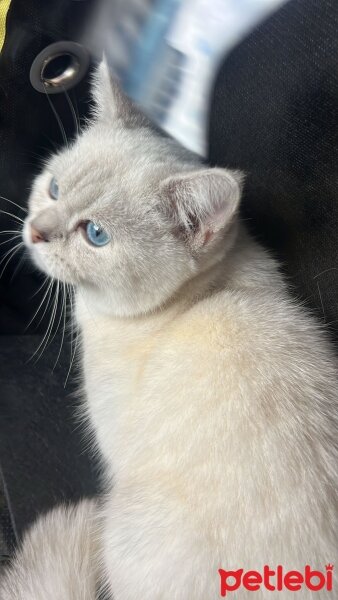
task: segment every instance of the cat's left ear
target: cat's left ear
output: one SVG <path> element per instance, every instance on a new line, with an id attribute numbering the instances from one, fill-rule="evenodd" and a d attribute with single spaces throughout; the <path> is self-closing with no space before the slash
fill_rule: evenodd
<path id="1" fill-rule="evenodd" d="M 240 172 L 217 168 L 210 168 L 177 175 L 164 180 L 160 186 L 161 202 L 166 214 L 173 221 L 175 234 L 182 237 L 192 250 L 198 250 L 211 244 L 223 235 L 233 221 L 238 208 L 244 176 Z"/>
<path id="2" fill-rule="evenodd" d="M 120 123 L 122 127 L 135 128 L 149 125 L 147 119 L 129 97 L 125 95 L 116 79 L 112 75 L 108 66 L 107 59 L 104 57 L 94 73 L 92 84 L 92 91 L 96 107 L 95 112 L 99 119 L 103 120 L 112 125 Z"/>

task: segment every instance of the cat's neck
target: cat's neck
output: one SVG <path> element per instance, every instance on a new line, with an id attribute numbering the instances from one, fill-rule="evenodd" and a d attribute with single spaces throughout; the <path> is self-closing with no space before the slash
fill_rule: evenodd
<path id="1" fill-rule="evenodd" d="M 165 319 L 206 298 L 226 290 L 231 291 L 245 290 L 247 294 L 258 291 L 269 294 L 272 289 L 276 292 L 284 290 L 285 286 L 278 271 L 277 263 L 266 251 L 249 236 L 244 227 L 240 225 L 235 243 L 229 248 L 219 260 L 187 282 L 164 304 L 151 311 L 145 312 L 135 316 L 120 316 L 110 313 L 109 306 L 109 300 L 102 296 L 98 297 L 95 292 L 87 289 L 78 290 L 78 302 L 81 306 L 80 322 L 83 318 L 89 319 L 101 317 L 134 322 L 152 320 Z"/>
<path id="2" fill-rule="evenodd" d="M 212 266 L 188 282 L 178 293 L 175 301 L 194 302 L 225 290 L 231 291 L 246 290 L 246 293 L 257 291 L 271 293 L 284 292 L 286 286 L 280 274 L 277 261 L 259 244 L 250 236 L 244 226 L 240 224 L 235 242 L 232 246 L 228 248 L 222 258 Z"/>

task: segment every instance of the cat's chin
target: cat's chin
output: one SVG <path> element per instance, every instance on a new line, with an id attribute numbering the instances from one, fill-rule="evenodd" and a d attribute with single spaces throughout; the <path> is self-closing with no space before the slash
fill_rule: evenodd
<path id="1" fill-rule="evenodd" d="M 29 245 L 28 248 L 30 255 L 32 261 L 35 266 L 40 271 L 46 276 L 64 283 L 74 285 L 75 283 L 74 279 L 69 274 L 63 265 L 58 266 L 57 264 L 50 265 L 43 255 L 34 247 L 36 246 Z"/>
<path id="2" fill-rule="evenodd" d="M 38 252 L 36 252 L 34 248 L 30 247 L 29 248 L 30 256 L 33 263 L 36 267 L 46 275 L 49 276 L 53 277 L 53 276 L 46 267 L 46 266 L 41 256 Z"/>

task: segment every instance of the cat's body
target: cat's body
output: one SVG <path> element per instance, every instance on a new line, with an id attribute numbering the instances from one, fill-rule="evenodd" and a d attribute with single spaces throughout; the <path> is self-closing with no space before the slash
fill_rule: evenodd
<path id="1" fill-rule="evenodd" d="M 90 304 L 79 298 L 78 316 L 83 334 L 85 383 L 90 415 L 101 448 L 114 477 L 114 487 L 105 507 L 104 560 L 115 599 L 209 600 L 219 597 L 218 568 L 262 570 L 264 563 L 302 570 L 306 564 L 323 568 L 335 554 L 333 494 L 336 464 L 332 455 L 332 420 L 336 388 L 327 386 L 329 374 L 333 375 L 330 353 L 316 326 L 286 299 L 284 286 L 276 274 L 276 265 L 253 243 L 244 241 L 210 281 L 205 277 L 191 284 L 179 300 L 157 314 L 130 320 L 101 317 Z M 252 595 L 242 589 L 238 593 L 240 598 Z M 213 289 L 223 279 L 224 287 Z"/>
<path id="2" fill-rule="evenodd" d="M 35 230 L 55 244 L 55 255 L 46 243 L 32 249 L 36 261 L 48 272 L 77 282 L 76 317 L 81 332 L 86 413 L 107 466 L 107 493 L 99 510 L 100 522 L 93 560 L 115 600 L 213 600 L 221 596 L 218 569 L 262 571 L 265 564 L 304 571 L 305 564 L 325 572 L 325 564 L 335 562 L 337 494 L 337 448 L 335 440 L 337 421 L 337 376 L 333 352 L 318 325 L 290 297 L 274 260 L 252 239 L 234 217 L 239 197 L 239 185 L 229 172 L 202 168 L 195 159 L 149 131 L 140 133 L 131 121 L 110 140 L 119 174 L 113 219 L 100 219 L 113 234 L 114 250 L 88 250 L 76 233 L 75 220 L 68 214 L 69 236 L 55 235 L 62 217 L 53 209 L 41 219 L 42 187 L 53 172 L 53 164 L 37 184 L 31 208 Z M 24 552 L 5 580 L 1 600 L 32 600 L 14 587 L 15 569 L 24 569 Z M 79 180 L 78 172 L 63 193 L 66 199 L 61 215 L 75 210 Z M 102 196 L 106 193 L 104 170 L 112 167 L 104 162 L 101 179 L 86 176 L 85 185 Z M 86 156 L 96 133 L 93 127 L 75 146 L 76 156 Z M 92 261 L 88 280 L 82 282 L 81 263 L 71 264 L 73 250 L 78 261 Z M 244 599 L 253 595 L 242 587 L 226 596 Z M 91 219 L 76 207 L 78 228 Z M 312 596 L 322 600 L 333 597 L 325 587 Z M 300 599 L 313 598 L 306 586 L 296 593 Z M 263 584 L 256 598 L 271 598 L 271 593 Z M 70 589 L 62 600 L 83 600 Z M 61 169 L 69 169 L 67 156 L 60 156 Z M 294 592 L 280 591 L 277 598 L 294 597 Z M 61 562 L 58 547 L 49 550 Z M 61 244 L 72 244 L 61 257 Z M 42 581 L 36 578 L 36 590 L 43 589 Z M 81 570 L 74 560 L 74 577 Z M 95 162 L 103 150 L 95 149 Z M 158 191 L 166 200 L 163 208 Z M 120 142 L 113 151 L 114 138 Z"/>

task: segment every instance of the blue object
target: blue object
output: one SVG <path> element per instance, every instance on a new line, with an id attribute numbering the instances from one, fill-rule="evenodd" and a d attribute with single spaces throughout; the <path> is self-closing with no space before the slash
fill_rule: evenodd
<path id="1" fill-rule="evenodd" d="M 86 226 L 86 231 L 87 237 L 89 242 L 95 246 L 100 247 L 106 245 L 111 241 L 111 237 L 109 233 L 108 233 L 102 228 L 91 221 L 89 221 Z"/>
<path id="2" fill-rule="evenodd" d="M 59 190 L 57 181 L 55 177 L 54 176 L 51 180 L 49 188 L 49 194 L 52 199 L 57 200 L 59 195 Z"/>

